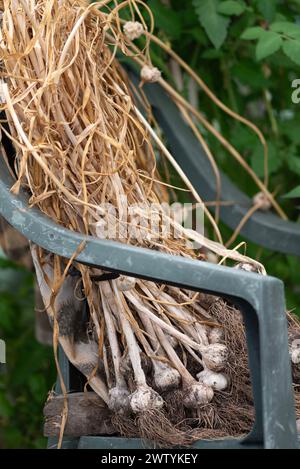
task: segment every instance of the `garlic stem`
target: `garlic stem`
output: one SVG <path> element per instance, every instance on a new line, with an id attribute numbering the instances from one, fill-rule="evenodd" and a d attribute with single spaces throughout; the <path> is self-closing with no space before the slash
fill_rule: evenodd
<path id="1" fill-rule="evenodd" d="M 154 328 L 150 320 L 144 315 L 140 315 L 141 320 L 152 344 L 154 352 L 149 345 L 147 350 L 146 350 L 151 359 L 154 371 L 154 381 L 157 388 L 163 391 L 174 389 L 178 387 L 180 382 L 180 376 L 179 372 L 168 364 L 161 361 L 159 359 L 151 358 L 153 356 L 156 354 L 157 356 L 164 357 L 165 355 L 164 351 L 158 341 L 155 332 Z"/>
<path id="2" fill-rule="evenodd" d="M 138 344 L 129 322 L 126 316 L 126 311 L 123 304 L 120 291 L 118 289 L 115 281 L 112 282 L 114 292 L 116 297 L 116 301 L 119 307 L 119 316 L 121 325 L 127 342 L 128 350 L 134 373 L 137 389 L 130 397 L 130 404 L 133 412 L 138 413 L 148 410 L 159 410 L 164 404 L 162 397 L 147 385 L 147 384 L 145 375 L 141 365 L 141 359 Z"/>
<path id="3" fill-rule="evenodd" d="M 146 380 L 144 372 L 141 365 L 141 361 L 139 348 L 136 339 L 129 322 L 126 316 L 126 312 L 123 305 L 119 290 L 116 286 L 115 282 L 112 282 L 112 285 L 116 300 L 117 305 L 119 309 L 119 319 L 125 336 L 129 354 L 133 369 L 137 386 L 146 386 Z"/>
<path id="4" fill-rule="evenodd" d="M 126 383 L 124 378 L 120 370 L 121 354 L 115 327 L 107 302 L 107 298 L 111 295 L 111 290 L 105 286 L 104 282 L 101 286 L 101 283 L 99 287 L 101 293 L 101 297 L 104 316 L 106 325 L 106 329 L 111 350 L 114 367 L 114 369 L 116 384 L 119 387 L 126 387 Z"/>
<path id="5" fill-rule="evenodd" d="M 202 405 L 208 404 L 213 398 L 214 394 L 212 387 L 197 382 L 188 371 L 185 367 L 176 353 L 169 344 L 160 328 L 155 325 L 155 329 L 160 341 L 162 345 L 165 349 L 170 359 L 181 375 L 182 379 L 184 395 L 183 396 L 183 405 L 188 408 L 194 409 L 198 409 Z"/>
<path id="6" fill-rule="evenodd" d="M 126 297 L 136 308 L 136 309 L 141 311 L 142 313 L 147 315 L 151 320 L 151 321 L 165 330 L 171 335 L 177 338 L 179 341 L 188 345 L 192 348 L 201 351 L 201 346 L 192 340 L 186 335 L 180 332 L 172 326 L 168 324 L 159 318 L 153 313 L 137 298 L 130 292 L 124 292 Z"/>

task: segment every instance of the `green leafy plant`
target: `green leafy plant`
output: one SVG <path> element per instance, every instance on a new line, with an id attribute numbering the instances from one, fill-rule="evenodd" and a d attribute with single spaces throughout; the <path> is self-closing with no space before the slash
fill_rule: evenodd
<path id="1" fill-rule="evenodd" d="M 192 0 L 201 25 L 203 27 L 212 43 L 217 49 L 221 47 L 225 40 L 226 39 L 229 21 L 218 9 L 221 3 L 216 0 Z"/>
<path id="2" fill-rule="evenodd" d="M 38 344 L 34 335 L 34 305 L 33 276 L 6 259 L 0 258 L 0 338 L 5 340 L 7 353 L 6 362 L 6 369 L 0 376 L 0 448 L 46 448 L 46 440 L 43 436 L 43 407 L 49 391 L 53 386 L 56 374 L 53 362 L 53 353 L 51 348 Z"/>

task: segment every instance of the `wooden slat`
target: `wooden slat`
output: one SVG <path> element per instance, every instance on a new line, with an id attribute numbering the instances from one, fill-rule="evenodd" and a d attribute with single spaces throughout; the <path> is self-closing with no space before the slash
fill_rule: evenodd
<path id="1" fill-rule="evenodd" d="M 110 413 L 106 405 L 96 393 L 92 392 L 76 393 L 68 395 L 68 417 L 65 429 L 64 435 L 67 436 L 77 437 L 91 435 L 112 435 L 115 431 L 110 421 Z M 51 396 L 44 407 L 44 415 L 45 419 L 44 428 L 44 436 L 49 437 L 54 437 L 59 435 L 64 399 L 61 394 L 56 396 Z"/>

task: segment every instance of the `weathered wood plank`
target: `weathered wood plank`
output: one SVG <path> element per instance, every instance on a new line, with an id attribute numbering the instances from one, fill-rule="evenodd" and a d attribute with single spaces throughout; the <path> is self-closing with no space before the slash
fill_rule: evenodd
<path id="1" fill-rule="evenodd" d="M 75 437 L 91 435 L 112 435 L 115 431 L 110 420 L 110 412 L 105 404 L 97 394 L 93 392 L 87 392 L 85 393 L 76 393 L 68 395 L 68 417 L 65 429 L 64 435 Z M 45 423 L 44 424 L 44 436 L 49 437 L 53 437 L 58 436 L 60 431 L 61 417 L 63 409 L 64 399 L 62 395 L 59 395 L 50 397 L 45 405 L 44 410 Z"/>

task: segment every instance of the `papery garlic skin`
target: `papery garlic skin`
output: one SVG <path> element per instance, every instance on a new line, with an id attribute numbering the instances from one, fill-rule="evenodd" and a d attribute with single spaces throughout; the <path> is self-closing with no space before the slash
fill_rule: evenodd
<path id="1" fill-rule="evenodd" d="M 157 82 L 160 80 L 161 76 L 161 72 L 158 68 L 146 65 L 142 67 L 141 74 L 141 78 L 144 82 L 153 83 Z"/>
<path id="2" fill-rule="evenodd" d="M 158 410 L 162 408 L 164 404 L 163 398 L 156 392 L 148 386 L 140 386 L 130 397 L 130 405 L 133 412 L 136 413 L 144 412 L 150 410 Z"/>
<path id="3" fill-rule="evenodd" d="M 271 209 L 272 205 L 269 199 L 264 192 L 258 192 L 253 198 L 253 205 L 259 205 L 260 210 L 264 211 L 268 211 Z"/>
<path id="4" fill-rule="evenodd" d="M 201 349 L 202 359 L 206 367 L 213 371 L 217 372 L 222 371 L 225 367 L 227 363 L 229 352 L 228 354 L 228 349 L 225 345 L 221 344 L 211 344 Z"/>
<path id="5" fill-rule="evenodd" d="M 212 401 L 214 396 L 214 392 L 211 387 L 204 384 L 195 382 L 195 383 L 186 388 L 185 393 L 183 396 L 183 405 L 187 408 L 191 409 L 195 409 L 199 408 L 199 406 L 207 404 Z"/>
<path id="6" fill-rule="evenodd" d="M 124 388 L 115 387 L 109 390 L 109 399 L 108 406 L 110 410 L 121 415 L 128 414 L 130 411 L 130 405 L 129 398 L 130 394 L 128 390 Z"/>
<path id="7" fill-rule="evenodd" d="M 167 391 L 173 389 L 177 389 L 181 381 L 181 377 L 179 372 L 166 363 L 160 362 L 154 360 L 153 365 L 155 370 L 154 375 L 154 379 L 155 385 L 159 390 L 163 391 Z"/>
<path id="8" fill-rule="evenodd" d="M 290 351 L 290 355 L 292 363 L 295 365 L 299 365 L 300 363 L 300 348 L 292 348 Z"/>
<path id="9" fill-rule="evenodd" d="M 216 373 L 210 370 L 206 369 L 197 374 L 197 379 L 202 383 L 213 388 L 215 390 L 219 391 L 223 391 L 227 389 L 228 387 L 228 380 L 226 376 L 224 374 L 220 373 Z"/>
<path id="10" fill-rule="evenodd" d="M 144 28 L 142 24 L 140 22 L 136 21 L 130 21 L 126 22 L 123 28 L 124 33 L 127 38 L 132 41 L 141 37 L 144 33 Z"/>

